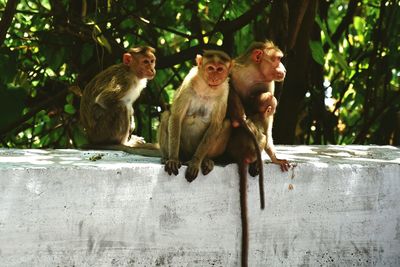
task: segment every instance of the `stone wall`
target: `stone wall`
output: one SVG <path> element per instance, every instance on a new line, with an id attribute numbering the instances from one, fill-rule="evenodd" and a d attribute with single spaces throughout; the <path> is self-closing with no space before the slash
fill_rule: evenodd
<path id="1" fill-rule="evenodd" d="M 200 175 L 194 182 L 188 183 L 184 178 L 185 167 L 181 167 L 179 176 L 167 176 L 158 159 L 131 155 L 121 152 L 65 150 L 4 150 L 0 151 L 0 266 L 239 266 L 241 234 L 239 195 L 239 181 L 236 165 L 218 166 L 207 176 Z M 250 241 L 249 266 L 400 266 L 400 149 L 388 146 L 278 146 L 279 156 L 290 160 L 293 166 L 288 172 L 282 173 L 279 167 L 265 160 L 264 169 L 265 174 L 266 210 L 259 210 L 258 178 L 249 177 L 249 202 Z"/>

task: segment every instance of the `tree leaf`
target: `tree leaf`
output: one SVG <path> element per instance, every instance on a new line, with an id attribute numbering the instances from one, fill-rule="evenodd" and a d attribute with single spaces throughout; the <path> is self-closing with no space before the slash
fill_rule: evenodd
<path id="1" fill-rule="evenodd" d="M 325 61 L 324 56 L 325 56 L 321 42 L 315 41 L 310 40 L 309 43 L 313 59 L 319 64 L 322 65 L 324 65 Z"/>
<path id="2" fill-rule="evenodd" d="M 27 92 L 22 88 L 9 88 L 5 87 L 0 89 L 0 114 L 4 114 L 0 118 L 0 129 L 4 129 L 12 123 L 16 122 L 22 115 L 27 95 Z"/>
<path id="3" fill-rule="evenodd" d="M 76 113 L 76 110 L 74 106 L 70 104 L 66 104 L 65 106 L 64 104 L 64 111 L 69 114 L 72 115 Z"/>

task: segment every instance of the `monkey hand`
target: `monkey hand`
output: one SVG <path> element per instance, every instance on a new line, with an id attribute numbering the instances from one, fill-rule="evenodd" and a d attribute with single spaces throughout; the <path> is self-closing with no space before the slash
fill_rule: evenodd
<path id="1" fill-rule="evenodd" d="M 276 158 L 271 161 L 274 163 L 280 165 L 281 170 L 282 172 L 287 171 L 288 171 L 290 167 L 290 163 L 286 160 L 284 159 L 280 159 Z"/>
<path id="2" fill-rule="evenodd" d="M 214 166 L 214 164 L 213 160 L 205 158 L 205 160 L 204 158 L 201 164 L 201 168 L 203 175 L 206 175 L 213 170 Z"/>
<path id="3" fill-rule="evenodd" d="M 240 122 L 236 120 L 233 120 L 232 123 L 232 127 L 234 128 L 238 128 L 240 126 Z"/>
<path id="4" fill-rule="evenodd" d="M 164 170 L 170 175 L 173 173 L 174 175 L 178 175 L 179 171 L 179 169 L 181 166 L 181 162 L 178 160 L 170 159 L 166 161 L 165 164 Z"/>
<path id="5" fill-rule="evenodd" d="M 233 119 L 231 120 L 231 124 L 233 128 L 237 128 L 242 125 L 240 124 L 248 119 L 247 118 L 245 114 L 244 114 L 241 116 L 237 118 L 241 118 L 239 119 Z"/>
<path id="6" fill-rule="evenodd" d="M 200 167 L 200 163 L 198 159 L 194 158 L 188 162 L 188 166 L 186 170 L 185 177 L 188 182 L 192 182 L 198 175 Z"/>

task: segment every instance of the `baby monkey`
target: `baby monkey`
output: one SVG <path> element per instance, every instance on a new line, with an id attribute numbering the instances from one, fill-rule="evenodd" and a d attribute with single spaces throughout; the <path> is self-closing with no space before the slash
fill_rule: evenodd
<path id="1" fill-rule="evenodd" d="M 231 58 L 225 53 L 221 51 L 211 50 L 206 50 L 203 55 L 197 55 L 196 59 L 197 65 L 192 68 L 177 91 L 170 111 L 163 112 L 159 132 L 159 142 L 162 155 L 162 160 L 165 164 L 165 171 L 169 174 L 178 174 L 178 170 L 181 166 L 181 162 L 187 162 L 188 166 L 184 177 L 190 182 L 196 178 L 200 169 L 204 175 L 208 174 L 213 168 L 214 164 L 213 159 L 220 155 L 224 152 L 230 133 L 230 121 L 225 119 L 229 87 L 228 82 L 228 77 L 232 64 Z"/>
<path id="2" fill-rule="evenodd" d="M 139 149 L 135 150 L 130 148 L 137 146 L 141 141 L 139 137 L 130 138 L 135 126 L 133 114 L 134 115 L 133 104 L 140 95 L 141 91 L 146 87 L 147 81 L 153 79 L 156 73 L 155 66 L 156 60 L 155 51 L 152 47 L 146 46 L 140 46 L 131 49 L 127 52 L 123 54 L 122 63 L 111 66 L 98 74 L 88 83 L 83 92 L 80 107 L 80 120 L 86 131 L 90 148 L 109 149 L 122 150 L 133 153 L 140 152 Z M 160 153 L 154 150 L 155 156 Z"/>

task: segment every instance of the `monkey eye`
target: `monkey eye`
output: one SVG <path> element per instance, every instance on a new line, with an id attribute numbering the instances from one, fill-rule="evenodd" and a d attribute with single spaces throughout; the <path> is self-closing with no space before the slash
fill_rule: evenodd
<path id="1" fill-rule="evenodd" d="M 222 67 L 218 67 L 216 71 L 219 73 L 222 73 L 224 70 L 224 68 Z"/>
<path id="2" fill-rule="evenodd" d="M 212 66 L 211 65 L 207 66 L 207 71 L 210 72 L 214 72 L 215 70 L 216 69 Z"/>

